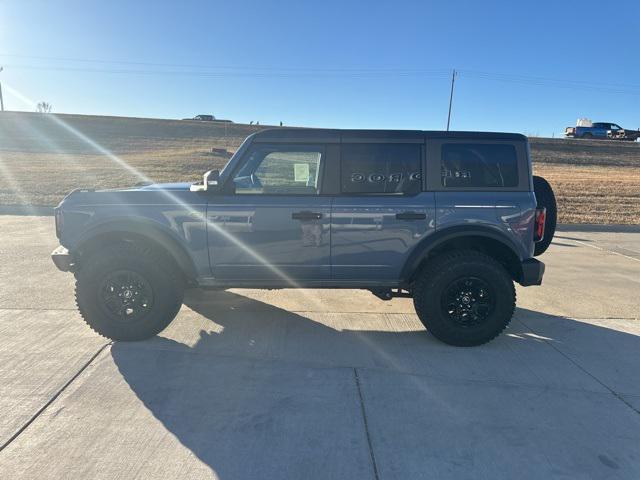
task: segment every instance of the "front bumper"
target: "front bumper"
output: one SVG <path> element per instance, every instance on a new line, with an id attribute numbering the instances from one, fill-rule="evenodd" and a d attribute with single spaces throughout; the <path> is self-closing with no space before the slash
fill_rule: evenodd
<path id="1" fill-rule="evenodd" d="M 66 272 L 73 271 L 74 263 L 73 257 L 69 251 L 63 246 L 59 246 L 51 253 L 51 257 L 54 263 L 59 270 Z"/>
<path id="2" fill-rule="evenodd" d="M 521 268 L 522 274 L 519 283 L 523 286 L 541 285 L 543 276 L 545 271 L 545 264 L 534 258 L 530 258 L 525 260 L 521 262 Z"/>

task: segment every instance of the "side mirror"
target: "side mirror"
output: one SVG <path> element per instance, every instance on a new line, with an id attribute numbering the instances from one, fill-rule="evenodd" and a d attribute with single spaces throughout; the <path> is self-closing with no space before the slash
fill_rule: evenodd
<path id="1" fill-rule="evenodd" d="M 191 185 L 190 190 L 193 191 L 204 191 L 215 190 L 218 186 L 219 175 L 220 171 L 216 169 L 214 170 L 210 170 L 204 173 L 203 178 L 203 182 Z"/>
<path id="2" fill-rule="evenodd" d="M 210 170 L 206 172 L 203 176 L 203 184 L 205 185 L 205 189 L 207 190 L 211 187 L 215 187 L 218 185 L 219 175 L 220 171 L 216 169 L 214 170 Z"/>

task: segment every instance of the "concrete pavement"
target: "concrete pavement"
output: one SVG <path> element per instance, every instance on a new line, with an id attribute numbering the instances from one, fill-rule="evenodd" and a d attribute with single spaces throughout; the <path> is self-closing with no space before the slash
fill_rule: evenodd
<path id="1" fill-rule="evenodd" d="M 47 256 L 56 244 L 51 217 L 0 217 L 1 244 L 0 345 L 0 478 L 383 478 L 640 478 L 640 327 L 637 304 L 640 287 L 640 233 L 563 231 L 543 259 L 548 265 L 543 287 L 519 288 L 517 313 L 507 333 L 488 345 L 466 349 L 443 346 L 422 329 L 408 298 L 384 302 L 362 291 L 287 291 L 237 290 L 203 294 L 191 291 L 177 319 L 161 336 L 145 342 L 111 344 L 86 328 L 75 310 L 71 275 L 57 272 Z"/>

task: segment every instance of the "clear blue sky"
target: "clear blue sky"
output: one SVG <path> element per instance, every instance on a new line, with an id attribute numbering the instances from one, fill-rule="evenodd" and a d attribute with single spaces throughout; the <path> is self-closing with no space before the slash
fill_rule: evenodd
<path id="1" fill-rule="evenodd" d="M 261 123 L 351 128 L 441 129 L 445 128 L 451 68 L 459 69 L 451 129 L 514 131 L 543 135 L 559 134 L 579 117 L 616 122 L 628 128 L 640 128 L 640 3 L 626 0 L 622 14 L 610 2 L 574 1 L 361 1 L 180 1 L 0 0 L 0 65 L 5 65 L 0 81 L 36 101 L 45 100 L 52 103 L 55 112 L 179 118 L 207 112 L 242 123 L 258 119 Z M 6 109 L 31 109 L 5 90 Z"/>

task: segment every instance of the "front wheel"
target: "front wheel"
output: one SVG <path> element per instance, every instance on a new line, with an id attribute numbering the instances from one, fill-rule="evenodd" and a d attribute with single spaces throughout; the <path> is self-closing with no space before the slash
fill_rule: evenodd
<path id="1" fill-rule="evenodd" d="M 486 343 L 498 336 L 510 322 L 515 308 L 516 295 L 512 279 L 503 266 L 492 258 L 480 252 L 468 250 L 445 253 L 431 260 L 422 271 L 414 284 L 413 293 L 415 309 L 421 321 L 429 332 L 444 343 L 456 346 L 474 346 Z"/>
<path id="2" fill-rule="evenodd" d="M 183 288 L 175 272 L 166 267 L 166 263 L 150 250 L 123 242 L 94 254 L 85 261 L 76 275 L 76 303 L 85 322 L 96 332 L 111 339 L 131 341 L 149 338 L 162 331 L 176 316 L 182 304 L 183 296 Z"/>

